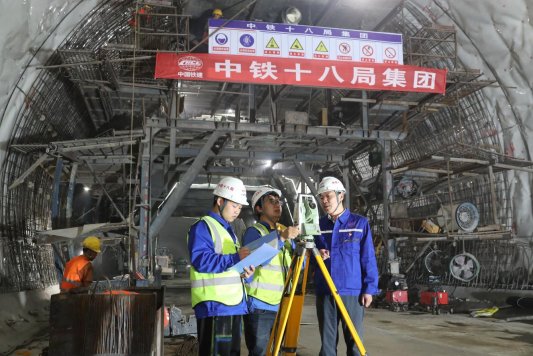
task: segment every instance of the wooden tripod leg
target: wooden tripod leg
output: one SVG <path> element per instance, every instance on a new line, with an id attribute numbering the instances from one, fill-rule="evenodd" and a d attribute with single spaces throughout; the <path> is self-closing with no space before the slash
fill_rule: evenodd
<path id="1" fill-rule="evenodd" d="M 277 356 L 279 352 L 291 310 L 300 274 L 305 257 L 305 253 L 302 253 L 293 259 L 285 284 L 283 294 L 269 340 L 267 347 L 267 356 Z"/>
<path id="2" fill-rule="evenodd" d="M 335 300 L 337 306 L 341 313 L 342 317 L 346 324 L 353 338 L 361 356 L 365 356 L 367 354 L 365 349 L 359 336 L 351 319 L 339 294 L 337 289 L 333 282 L 320 254 L 315 246 L 312 251 L 314 257 L 322 273 Z"/>

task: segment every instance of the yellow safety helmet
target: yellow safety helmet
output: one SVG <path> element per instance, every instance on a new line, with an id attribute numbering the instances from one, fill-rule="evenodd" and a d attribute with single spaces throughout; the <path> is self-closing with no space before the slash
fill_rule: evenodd
<path id="1" fill-rule="evenodd" d="M 212 15 L 214 16 L 218 15 L 219 16 L 223 16 L 223 13 L 221 9 L 217 8 L 213 10 Z"/>
<path id="2" fill-rule="evenodd" d="M 99 238 L 95 236 L 89 236 L 83 240 L 82 246 L 85 248 L 89 249 L 97 253 L 101 253 L 101 242 Z"/>

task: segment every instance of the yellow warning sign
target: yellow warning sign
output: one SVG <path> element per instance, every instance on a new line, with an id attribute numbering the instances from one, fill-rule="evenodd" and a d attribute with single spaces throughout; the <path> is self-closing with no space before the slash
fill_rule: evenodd
<path id="1" fill-rule="evenodd" d="M 323 41 L 320 41 L 320 42 L 315 50 L 317 52 L 328 52 L 328 50 L 324 44 Z"/>
<path id="2" fill-rule="evenodd" d="M 268 42 L 266 46 L 266 48 L 274 49 L 278 49 L 279 47 L 277 43 L 274 38 L 273 36 Z"/>
<path id="3" fill-rule="evenodd" d="M 298 39 L 295 39 L 295 40 L 291 46 L 290 49 L 295 50 L 302 50 L 304 49 L 302 45 L 301 44 Z"/>

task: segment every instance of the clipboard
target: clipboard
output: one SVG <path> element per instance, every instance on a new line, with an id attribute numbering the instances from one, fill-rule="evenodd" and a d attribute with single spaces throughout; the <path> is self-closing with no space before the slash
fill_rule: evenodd
<path id="1" fill-rule="evenodd" d="M 272 232 L 258 239 L 251 242 L 244 246 L 245 247 L 246 247 L 252 252 L 263 245 L 263 244 L 267 244 L 273 247 L 274 248 L 278 249 L 278 235 L 277 231 L 272 231 Z"/>
<path id="2" fill-rule="evenodd" d="M 240 273 L 244 273 L 244 267 L 248 267 L 252 265 L 256 267 L 261 265 L 271 260 L 275 256 L 279 253 L 279 250 L 264 242 L 261 246 L 256 249 L 249 255 L 245 258 L 230 268 L 235 270 Z"/>

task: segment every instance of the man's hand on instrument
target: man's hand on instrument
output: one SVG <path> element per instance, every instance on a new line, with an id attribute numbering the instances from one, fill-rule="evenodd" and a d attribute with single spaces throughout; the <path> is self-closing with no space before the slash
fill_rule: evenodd
<path id="1" fill-rule="evenodd" d="M 319 252 L 323 260 L 325 260 L 329 258 L 330 258 L 330 254 L 329 250 L 325 249 L 320 249 Z"/>
<path id="2" fill-rule="evenodd" d="M 300 230 L 298 226 L 289 226 L 288 228 L 283 231 L 280 235 L 280 236 L 283 242 L 284 241 L 288 239 L 293 239 L 299 236 L 300 232 Z"/>

